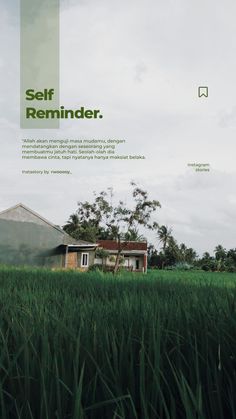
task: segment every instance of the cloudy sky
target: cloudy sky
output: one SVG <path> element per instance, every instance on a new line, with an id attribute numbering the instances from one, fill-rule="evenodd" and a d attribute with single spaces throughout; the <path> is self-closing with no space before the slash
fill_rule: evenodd
<path id="1" fill-rule="evenodd" d="M 236 247 L 236 172 L 235 168 L 236 142 L 236 28 L 235 24 L 236 4 L 234 0 L 194 0 L 190 2 L 186 0 L 99 0 L 61 0 L 60 23 L 60 104 L 72 109 L 82 106 L 101 109 L 104 116 L 102 120 L 62 121 L 59 130 L 20 130 L 19 124 L 20 82 L 20 60 L 19 37 L 20 29 L 19 2 L 0 0 L 0 25 L 1 29 L 0 46 L 0 131 L 2 147 L 0 157 L 0 211 L 21 201 L 56 224 L 62 225 L 76 208 L 77 201 L 92 198 L 92 193 L 113 186 L 118 198 L 129 201 L 130 191 L 129 180 L 134 180 L 149 191 L 151 198 L 160 200 L 162 207 L 156 214 L 157 222 L 173 227 L 173 233 L 177 240 L 197 249 L 199 253 L 207 250 L 212 252 L 215 246 L 220 243 L 227 247 Z M 147 156 L 143 161 L 96 161 L 63 162 L 21 161 L 20 147 L 22 138 L 65 138 L 126 139 L 126 145 L 119 148 L 120 154 L 139 154 Z M 22 175 L 22 170 L 71 169 L 72 175 Z M 210 172 L 205 173 L 195 172 L 187 163 L 210 163 Z M 198 86 L 209 86 L 209 98 L 198 98 Z M 155 238 L 149 237 L 155 245 Z"/>

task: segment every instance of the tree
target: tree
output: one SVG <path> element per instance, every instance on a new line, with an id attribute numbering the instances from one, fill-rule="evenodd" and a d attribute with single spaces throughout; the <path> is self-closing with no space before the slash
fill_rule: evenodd
<path id="1" fill-rule="evenodd" d="M 185 262 L 191 264 L 192 264 L 196 261 L 197 255 L 196 251 L 192 248 L 188 248 L 184 243 L 181 243 L 179 246 L 180 260 L 181 262 Z"/>
<path id="2" fill-rule="evenodd" d="M 96 242 L 98 238 L 101 239 L 107 239 L 111 238 L 108 231 L 104 227 L 104 222 L 102 226 L 103 219 L 111 212 L 111 207 L 107 200 L 108 192 L 111 196 L 112 191 L 109 187 L 107 192 L 102 192 L 99 194 L 94 193 L 94 202 L 91 203 L 87 201 L 82 202 L 78 202 L 78 207 L 76 213 L 70 215 L 68 222 L 63 226 L 64 231 L 65 231 L 69 234 L 76 239 L 86 240 L 87 241 Z"/>
<path id="3" fill-rule="evenodd" d="M 137 228 L 138 227 L 131 229 L 126 233 L 124 238 L 125 238 L 126 241 L 144 241 L 146 240 L 144 236 L 142 234 L 141 236 L 139 232 Z"/>
<path id="4" fill-rule="evenodd" d="M 74 213 L 75 214 L 71 214 L 68 221 L 66 225 L 63 226 L 63 228 L 67 233 L 76 238 L 77 234 L 79 234 L 80 228 L 80 221 L 78 215 Z"/>
<path id="5" fill-rule="evenodd" d="M 175 265 L 180 259 L 180 253 L 177 241 L 172 237 L 174 236 L 170 236 L 168 240 L 168 244 L 165 250 L 164 257 L 165 255 L 165 264 L 171 266 Z"/>
<path id="6" fill-rule="evenodd" d="M 209 252 L 204 252 L 202 257 L 199 261 L 199 265 L 201 268 L 202 269 L 206 271 L 214 271 L 215 269 L 215 261 L 214 257 L 211 256 Z"/>
<path id="7" fill-rule="evenodd" d="M 172 229 L 164 225 L 157 227 L 157 235 L 160 243 L 162 243 L 162 249 L 164 258 L 165 259 L 166 253 L 166 249 L 168 244 L 172 238 Z M 162 269 L 163 269 L 165 264 L 165 260 L 164 260 L 162 262 Z"/>
<path id="8" fill-rule="evenodd" d="M 162 244 L 162 248 L 165 253 L 165 250 L 169 240 L 171 239 L 172 235 L 172 228 L 168 228 L 167 226 L 163 225 L 159 227 L 157 233 L 159 240 Z"/>
<path id="9" fill-rule="evenodd" d="M 187 248 L 186 252 L 185 253 L 185 261 L 188 263 L 193 264 L 195 263 L 198 256 L 196 252 L 193 248 Z"/>
<path id="10" fill-rule="evenodd" d="M 102 270 L 104 267 L 104 261 L 106 261 L 106 260 L 109 255 L 109 251 L 106 251 L 108 250 L 101 248 L 103 247 L 99 247 L 96 249 L 95 256 L 97 258 L 103 259 L 102 260 Z"/>
<path id="11" fill-rule="evenodd" d="M 130 239 L 139 237 L 139 226 L 152 230 L 157 228 L 157 223 L 152 221 L 152 214 L 161 206 L 158 200 L 150 200 L 147 192 L 138 186 L 133 182 L 131 182 L 132 190 L 132 198 L 133 204 L 130 208 L 121 199 L 116 206 L 113 202 L 114 195 L 111 187 L 106 190 L 99 193 L 94 193 L 94 200 L 91 204 L 87 201 L 83 202 L 78 202 L 78 208 L 76 212 L 78 219 L 75 225 L 75 229 L 73 233 L 73 225 L 69 222 L 64 226 L 64 230 L 73 234 L 78 234 L 80 230 L 89 231 L 93 228 L 94 235 L 94 239 L 112 239 L 117 241 L 117 251 L 114 272 L 118 271 L 120 257 L 127 244 Z M 70 216 L 69 221 L 73 219 Z"/>
<path id="12" fill-rule="evenodd" d="M 180 255 L 181 261 L 185 262 L 186 260 L 187 246 L 183 243 L 182 242 L 179 246 Z"/>
<path id="13" fill-rule="evenodd" d="M 224 262 L 227 256 L 226 249 L 224 249 L 222 245 L 217 245 L 219 246 L 216 246 L 215 250 L 214 250 L 216 262 L 216 267 L 217 271 L 220 271 L 224 269 Z"/>

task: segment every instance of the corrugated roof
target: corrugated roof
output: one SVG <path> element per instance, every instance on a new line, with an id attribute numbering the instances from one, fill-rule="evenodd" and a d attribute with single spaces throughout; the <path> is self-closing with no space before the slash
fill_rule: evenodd
<path id="1" fill-rule="evenodd" d="M 4 219 L 4 215 L 11 211 L 17 210 L 18 208 L 22 208 L 22 209 L 35 217 L 36 217 L 42 222 L 46 223 L 46 224 L 60 232 L 63 236 L 62 240 L 63 244 L 68 245 L 72 245 L 72 244 L 81 246 L 82 245 L 87 245 L 96 246 L 94 245 L 96 244 L 81 240 L 77 240 L 72 237 L 62 229 L 49 221 L 40 215 L 23 204 L 22 203 L 18 203 L 18 204 L 0 212 L 0 218 Z"/>
<path id="2" fill-rule="evenodd" d="M 0 216 L 2 219 L 4 215 L 19 208 L 21 208 L 32 215 L 50 226 L 63 233 L 63 231 L 60 227 L 53 224 L 49 221 L 34 211 L 23 204 L 22 203 L 18 203 L 18 204 L 9 208 L 5 210 L 0 212 Z"/>

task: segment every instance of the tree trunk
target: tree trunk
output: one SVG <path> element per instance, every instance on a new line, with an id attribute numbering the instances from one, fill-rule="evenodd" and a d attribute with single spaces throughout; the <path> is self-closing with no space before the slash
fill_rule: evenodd
<path id="1" fill-rule="evenodd" d="M 117 273 L 119 266 L 119 262 L 121 251 L 122 250 L 118 250 L 118 252 L 116 258 L 114 269 L 113 273 L 115 273 L 113 274 Z"/>
<path id="2" fill-rule="evenodd" d="M 163 244 L 163 251 L 164 259 L 165 259 L 166 243 L 167 245 L 166 239 Z M 161 269 L 163 270 L 165 265 L 165 261 L 166 260 L 163 260 L 161 265 Z"/>

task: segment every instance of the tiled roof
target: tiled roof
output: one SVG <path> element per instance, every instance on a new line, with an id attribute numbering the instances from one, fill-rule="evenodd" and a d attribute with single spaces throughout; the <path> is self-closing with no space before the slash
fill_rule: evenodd
<path id="1" fill-rule="evenodd" d="M 147 251 L 147 242 L 138 242 L 131 241 L 127 242 L 123 242 L 122 245 L 122 250 L 132 251 L 133 250 L 140 250 Z M 97 242 L 100 247 L 102 247 L 107 250 L 118 250 L 118 245 L 117 241 L 113 240 L 98 240 Z"/>

